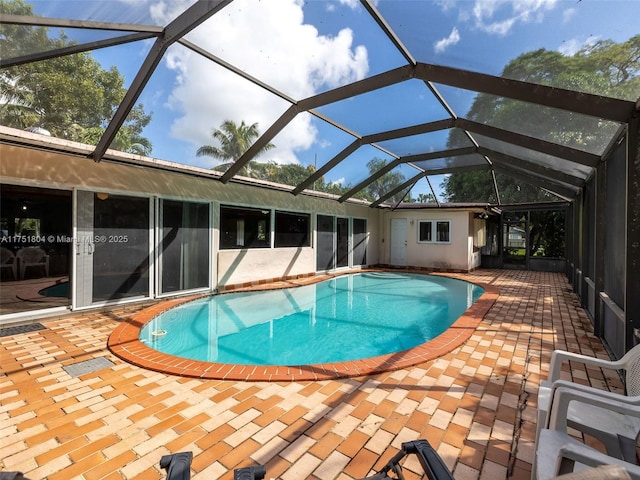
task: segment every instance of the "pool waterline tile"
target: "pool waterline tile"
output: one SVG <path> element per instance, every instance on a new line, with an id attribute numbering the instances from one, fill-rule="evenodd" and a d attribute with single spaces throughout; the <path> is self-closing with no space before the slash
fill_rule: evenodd
<path id="1" fill-rule="evenodd" d="M 194 296 L 164 301 L 135 313 L 115 329 L 109 337 L 108 346 L 112 353 L 125 361 L 150 370 L 193 378 L 244 381 L 309 381 L 326 380 L 370 375 L 405 368 L 437 358 L 458 347 L 468 340 L 484 317 L 494 304 L 498 296 L 498 290 L 492 285 L 474 282 L 484 289 L 484 293 L 445 332 L 428 342 L 404 351 L 359 360 L 301 366 L 275 366 L 275 369 L 260 369 L 250 365 L 239 365 L 197 361 L 192 360 L 193 364 L 185 364 L 185 358 L 169 355 L 152 349 L 139 340 L 140 329 L 148 322 L 161 313 L 202 296 Z M 328 276 L 324 275 L 315 279 L 305 278 L 303 284 L 308 284 L 314 280 L 318 282 L 326 280 Z M 438 274 L 442 276 L 459 279 L 461 275 L 453 274 Z M 262 285 L 253 285 L 250 290 L 261 290 Z M 292 283 L 283 283 L 282 288 L 292 288 Z M 244 286 L 236 291 L 246 291 L 248 287 Z"/>

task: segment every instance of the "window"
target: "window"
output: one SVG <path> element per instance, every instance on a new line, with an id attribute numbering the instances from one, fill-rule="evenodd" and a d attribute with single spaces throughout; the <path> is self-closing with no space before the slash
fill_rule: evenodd
<path id="1" fill-rule="evenodd" d="M 436 242 L 450 242 L 450 221 L 437 221 L 436 224 L 436 231 L 437 233 Z"/>
<path id="2" fill-rule="evenodd" d="M 275 237 L 274 241 L 275 247 L 306 247 L 310 246 L 310 216 L 307 214 L 301 214 L 285 212 L 275 212 Z"/>
<path id="3" fill-rule="evenodd" d="M 221 206 L 220 211 L 220 248 L 225 249 L 248 248 L 266 248 L 270 247 L 270 210 L 264 210 Z"/>
<path id="4" fill-rule="evenodd" d="M 420 221 L 419 223 L 418 236 L 419 234 L 418 243 L 425 242 L 433 242 L 433 237 L 432 232 L 433 222 L 429 221 Z"/>
<path id="5" fill-rule="evenodd" d="M 418 226 L 418 243 L 450 243 L 450 220 L 445 220 L 434 221 L 430 220 L 420 220 Z"/>

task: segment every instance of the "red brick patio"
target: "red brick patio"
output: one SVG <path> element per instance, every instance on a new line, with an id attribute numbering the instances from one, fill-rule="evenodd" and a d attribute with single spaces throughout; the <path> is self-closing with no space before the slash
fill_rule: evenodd
<path id="1" fill-rule="evenodd" d="M 22 471 L 29 479 L 165 479 L 158 462 L 162 455 L 188 450 L 194 452 L 192 479 L 231 479 L 233 468 L 265 463 L 268 478 L 325 480 L 361 478 L 383 465 L 405 441 L 424 438 L 432 442 L 459 480 L 471 479 L 528 478 L 532 459 L 537 385 L 546 374 L 551 351 L 556 347 L 608 359 L 601 342 L 593 336 L 590 322 L 563 275 L 537 272 L 482 270 L 458 277 L 490 285 L 499 291 L 498 299 L 466 342 L 439 357 L 416 365 L 367 376 L 314 381 L 250 382 L 179 377 L 145 369 L 123 361 L 107 349 L 107 338 L 117 326 L 136 312 L 133 307 L 59 317 L 40 321 L 47 329 L 0 338 L 0 463 L 2 471 Z M 566 372 L 567 378 L 613 390 L 621 389 L 620 379 L 591 369 Z M 97 357 L 114 364 L 93 372 L 72 377 L 63 367 Z M 419 478 L 420 466 L 410 457 L 405 463 L 406 480 Z"/>

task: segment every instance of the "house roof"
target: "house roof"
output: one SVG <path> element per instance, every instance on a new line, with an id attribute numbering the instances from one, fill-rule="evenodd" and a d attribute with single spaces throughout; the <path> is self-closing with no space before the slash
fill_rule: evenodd
<path id="1" fill-rule="evenodd" d="M 89 51 L 104 65 L 112 64 L 127 76 L 127 92 L 99 140 L 84 153 L 98 162 L 118 160 L 107 151 L 135 105 L 167 91 L 151 127 L 183 142 L 197 142 L 178 124 L 197 119 L 202 110 L 226 105 L 224 99 L 235 99 L 237 120 L 252 123 L 259 111 L 261 135 L 223 174 L 211 177 L 224 183 L 234 181 L 252 159 L 270 160 L 262 152 L 265 145 L 276 144 L 276 162 L 300 162 L 310 173 L 304 181 L 285 187 L 295 195 L 310 193 L 318 180 L 334 181 L 346 171 L 351 175 L 337 201 L 348 201 L 389 173 L 397 173 L 396 182 L 377 192 L 370 206 L 398 206 L 398 198 L 421 191 L 434 195 L 436 206 L 446 202 L 437 188 L 444 175 L 481 170 L 492 180 L 495 194 L 490 198 L 474 198 L 467 201 L 501 205 L 501 179 L 509 177 L 547 191 L 560 202 L 574 199 L 617 141 L 625 135 L 628 122 L 638 111 L 637 99 L 602 96 L 593 82 L 576 82 L 572 89 L 552 75 L 538 78 L 528 72 L 525 81 L 504 67 L 510 61 L 528 52 L 552 51 L 542 39 L 557 36 L 558 17 L 579 18 L 578 28 L 596 39 L 609 39 L 611 31 L 619 32 L 624 42 L 634 30 L 633 1 L 591 2 L 609 5 L 607 9 L 584 2 L 534 2 L 547 8 L 526 10 L 525 2 L 474 2 L 387 0 L 353 2 L 260 2 L 241 0 L 174 2 L 171 8 L 159 2 L 50 1 L 33 3 L 33 16 L 1 14 L 0 26 L 19 25 L 64 32 L 74 43 L 52 51 L 35 51 L 0 61 L 2 69 Z M 194 155 L 177 153 L 160 140 L 152 155 L 172 163 L 193 165 Z M 190 95 L 210 83 L 208 94 L 199 105 Z M 373 171 L 366 167 L 367 158 L 383 158 L 383 166 Z M 303 62 L 306 69 L 300 82 L 291 81 Z M 494 112 L 505 105 L 513 112 L 502 118 Z M 327 57 L 311 68 L 307 56 Z M 556 43 L 565 58 L 576 54 Z M 201 118 L 217 118 L 218 110 L 203 113 Z M 576 130 L 578 124 L 581 135 L 563 135 L 563 130 Z M 164 110 L 184 109 L 169 119 Z M 487 7 L 506 9 L 501 17 Z M 306 47 L 293 56 L 297 42 Z M 483 101 L 493 113 L 482 112 Z M 328 70 L 344 68 L 343 75 Z M 312 135 L 305 146 L 301 137 Z M 527 32 L 519 35 L 511 27 Z M 339 10 L 345 18 L 336 19 Z"/>

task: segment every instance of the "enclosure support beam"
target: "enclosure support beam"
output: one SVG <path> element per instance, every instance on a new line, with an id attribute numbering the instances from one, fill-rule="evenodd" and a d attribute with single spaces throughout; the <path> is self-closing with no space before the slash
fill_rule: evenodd
<path id="1" fill-rule="evenodd" d="M 573 285 L 575 292 L 575 278 L 574 274 L 575 268 L 575 248 L 574 243 L 575 233 L 574 216 L 575 218 L 576 201 L 569 204 L 567 210 L 567 214 L 565 220 L 565 256 L 567 261 L 565 273 L 571 285 Z"/>
<path id="2" fill-rule="evenodd" d="M 230 0 L 200 0 L 187 9 L 180 15 L 165 27 L 163 31 L 156 39 L 114 115 L 97 144 L 95 149 L 91 156 L 96 163 L 100 161 L 126 119 L 161 60 L 167 49 L 185 35 L 204 22 L 232 1 Z"/>
<path id="3" fill-rule="evenodd" d="M 595 221 L 595 226 L 594 243 L 592 253 L 595 256 L 594 261 L 594 310 L 593 314 L 594 318 L 594 333 L 602 338 L 604 334 L 604 311 L 602 305 L 602 298 L 600 293 L 605 291 L 605 234 L 607 226 L 606 193 L 606 164 L 602 164 L 596 171 L 595 188 L 596 188 L 595 199 L 595 212 L 589 212 L 586 207 L 582 209 L 583 213 L 583 225 L 590 221 Z M 583 228 L 583 232 L 589 229 Z M 585 204 L 587 199 L 583 199 Z M 590 242 L 586 240 L 588 246 Z M 591 215 L 590 219 L 587 215 Z"/>
<path id="4" fill-rule="evenodd" d="M 526 82 L 444 66 L 422 63 L 418 63 L 416 67 L 416 77 L 420 79 L 477 92 L 485 93 L 501 97 L 505 97 L 549 107 L 571 111 L 582 114 L 623 123 L 627 122 L 630 117 L 634 113 L 635 103 L 624 100 L 611 98 Z"/>
<path id="5" fill-rule="evenodd" d="M 636 343 L 640 343 L 640 289 L 640 109 L 630 120 L 628 126 L 627 155 L 627 170 L 626 229 L 626 263 L 625 304 L 624 308 L 626 324 L 625 339 L 625 351 L 631 349 Z"/>
<path id="6" fill-rule="evenodd" d="M 388 163 L 378 171 L 374 173 L 344 194 L 337 200 L 342 203 L 372 183 L 386 173 L 390 171 L 397 166 L 401 164 L 436 159 L 445 158 L 449 156 L 464 155 L 475 153 L 475 147 L 463 147 L 465 148 L 454 149 L 417 155 L 408 156 L 399 158 Z M 446 171 L 451 172 L 451 168 Z M 419 165 L 419 167 L 424 167 L 423 165 Z"/>

